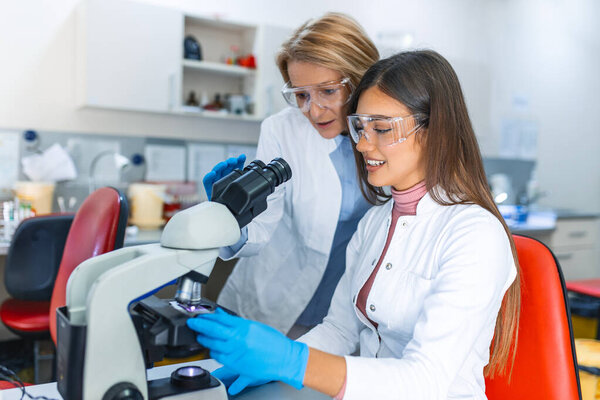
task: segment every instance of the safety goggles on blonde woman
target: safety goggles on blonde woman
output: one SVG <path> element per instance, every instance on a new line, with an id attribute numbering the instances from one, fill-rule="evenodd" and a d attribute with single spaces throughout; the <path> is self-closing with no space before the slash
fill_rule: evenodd
<path id="1" fill-rule="evenodd" d="M 348 102 L 352 91 L 352 87 L 349 78 L 343 78 L 339 80 L 326 82 L 318 84 L 299 87 L 291 87 L 291 83 L 287 82 L 282 89 L 283 96 L 288 104 L 299 109 L 306 113 L 310 108 L 311 103 L 314 103 L 320 107 L 330 109 L 342 106 Z"/>
<path id="2" fill-rule="evenodd" d="M 358 143 L 363 135 L 370 144 L 381 147 L 388 146 L 404 142 L 412 134 L 418 131 L 423 127 L 426 120 L 426 116 L 419 114 L 415 114 L 403 117 L 397 117 L 391 118 L 380 116 L 360 114 L 350 114 L 347 118 L 350 135 L 355 143 Z"/>

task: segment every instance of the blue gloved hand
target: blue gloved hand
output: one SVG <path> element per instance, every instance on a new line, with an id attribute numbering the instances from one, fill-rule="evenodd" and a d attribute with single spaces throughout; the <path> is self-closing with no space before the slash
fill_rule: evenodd
<path id="1" fill-rule="evenodd" d="M 197 338 L 198 343 L 210 349 L 211 356 L 226 367 L 244 377 L 263 381 L 280 380 L 300 390 L 303 386 L 303 381 L 309 354 L 309 350 L 306 344 L 291 340 L 273 328 L 261 323 L 230 315 L 220 308 L 211 314 L 203 314 L 187 320 L 187 326 L 198 333 Z"/>
<path id="2" fill-rule="evenodd" d="M 238 373 L 226 367 L 222 367 L 212 372 L 212 375 L 223 382 L 228 388 L 228 392 L 230 395 L 234 395 L 238 394 L 247 387 L 260 386 L 271 381 L 267 379 L 255 379 L 245 375 L 241 375 Z"/>
<path id="3" fill-rule="evenodd" d="M 211 200 L 212 194 L 212 190 L 213 184 L 222 178 L 230 173 L 235 169 L 243 169 L 246 158 L 246 154 L 242 154 L 239 156 L 230 158 L 225 161 L 220 162 L 214 166 L 212 170 L 203 177 L 203 185 L 205 189 L 207 196 L 208 200 Z"/>

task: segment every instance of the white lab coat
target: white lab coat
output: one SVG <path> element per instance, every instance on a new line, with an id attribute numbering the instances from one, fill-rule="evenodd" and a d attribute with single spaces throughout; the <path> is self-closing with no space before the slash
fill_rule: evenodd
<path id="1" fill-rule="evenodd" d="M 282 157 L 291 165 L 292 179 L 278 187 L 268 199 L 268 208 L 248 225 L 248 242 L 235 254 L 228 248 L 222 249 L 220 256 L 224 259 L 241 257 L 218 298 L 218 303 L 237 312 L 240 316 L 268 324 L 285 333 L 291 328 L 312 297 L 325 271 L 341 207 L 341 184 L 329 154 L 337 148 L 336 141 L 322 138 L 298 109 L 288 108 L 263 121 L 257 151 L 257 158 L 267 163 L 276 157 Z"/>
<path id="2" fill-rule="evenodd" d="M 377 331 L 355 306 L 358 293 L 376 265 L 385 244 L 391 219 L 392 202 L 371 209 L 361 221 L 347 248 L 347 269 L 335 292 L 329 312 L 322 323 L 298 340 L 323 351 L 345 356 L 347 368 L 345 400 L 361 399 L 428 399 L 486 399 L 483 367 L 489 362 L 489 350 L 497 316 L 504 294 L 516 276 L 516 269 L 507 235 L 499 221 L 490 213 L 476 205 L 441 206 L 433 201 L 428 192 L 418 204 L 416 216 L 399 217 L 393 237 L 374 282 L 366 304 L 368 317 L 379 324 Z M 361 358 L 350 356 L 359 345 Z"/>

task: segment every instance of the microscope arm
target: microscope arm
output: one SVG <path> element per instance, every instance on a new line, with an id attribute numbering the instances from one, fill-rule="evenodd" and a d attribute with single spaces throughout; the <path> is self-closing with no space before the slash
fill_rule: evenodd
<path id="1" fill-rule="evenodd" d="M 124 263 L 135 261 L 144 265 L 148 260 L 161 259 L 163 263 L 170 262 L 169 258 L 177 260 L 180 265 L 188 269 L 185 273 L 196 269 L 198 262 L 175 252 L 176 249 L 185 250 L 194 250 L 213 249 L 234 244 L 239 240 L 240 230 L 236 220 L 226 206 L 219 203 L 209 202 L 204 202 L 176 214 L 164 228 L 161 238 L 161 245 L 153 244 L 149 245 L 128 247 L 104 254 L 85 261 L 72 272 L 67 285 L 66 296 L 66 302 L 72 323 L 79 324 L 85 324 L 85 319 L 88 296 L 96 280 L 104 273 Z M 162 281 L 157 275 L 152 278 L 157 283 L 138 295 L 140 296 L 182 275 L 176 271 L 165 268 L 164 274 L 175 277 Z"/>

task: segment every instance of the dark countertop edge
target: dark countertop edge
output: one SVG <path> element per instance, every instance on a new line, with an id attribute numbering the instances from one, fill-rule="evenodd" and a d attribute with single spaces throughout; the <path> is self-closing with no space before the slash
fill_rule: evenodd
<path id="1" fill-rule="evenodd" d="M 554 209 L 558 219 L 575 219 L 596 218 L 600 218 L 600 213 L 570 210 L 560 209 Z"/>
<path id="2" fill-rule="evenodd" d="M 514 234 L 526 235 L 531 234 L 537 234 L 535 235 L 544 234 L 550 234 L 554 232 L 555 228 L 526 228 L 517 227 L 511 228 L 509 227 L 510 232 Z"/>

